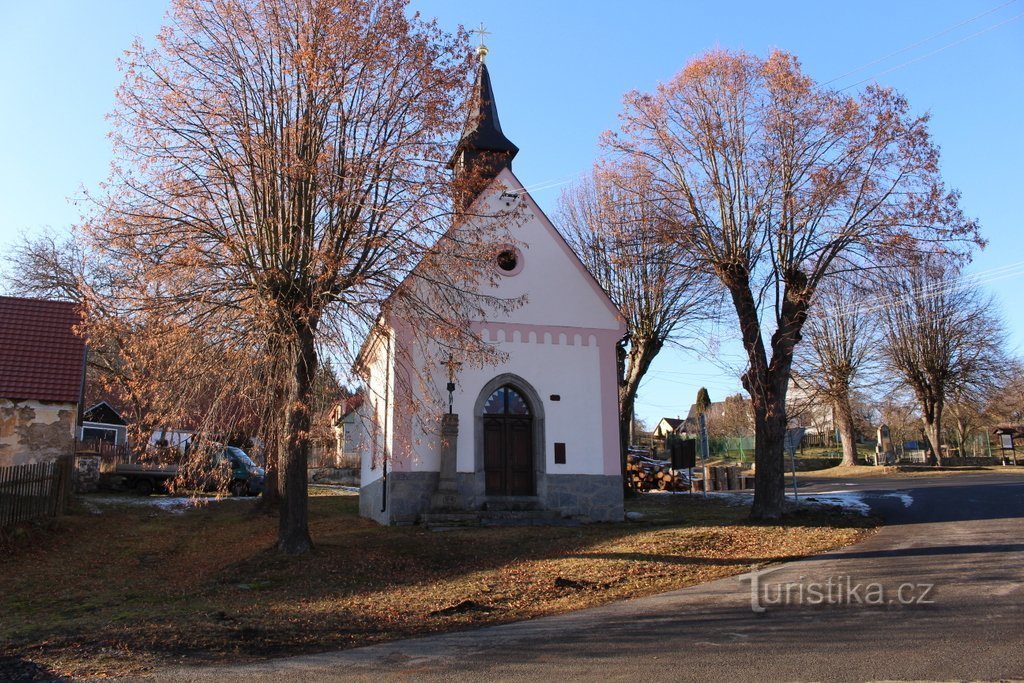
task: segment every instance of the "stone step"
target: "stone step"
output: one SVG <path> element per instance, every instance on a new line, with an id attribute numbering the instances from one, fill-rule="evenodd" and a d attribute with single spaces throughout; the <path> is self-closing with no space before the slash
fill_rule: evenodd
<path id="1" fill-rule="evenodd" d="M 499 500 L 489 500 L 484 505 L 484 511 L 488 512 L 501 511 L 541 511 L 540 501 L 535 497 L 510 497 Z"/>
<path id="2" fill-rule="evenodd" d="M 433 524 L 455 525 L 460 524 L 478 525 L 480 520 L 480 512 L 456 512 L 454 513 L 422 513 L 420 520 L 421 522 L 428 525 Z"/>
<path id="3" fill-rule="evenodd" d="M 578 520 L 562 517 L 561 513 L 555 510 L 491 510 L 451 513 L 423 513 L 419 521 L 427 528 L 433 531 L 447 531 L 484 526 L 576 526 L 581 524 Z"/>
<path id="4" fill-rule="evenodd" d="M 534 520 L 557 519 L 561 519 L 561 513 L 556 510 L 541 510 L 484 510 L 479 512 L 481 520 L 485 522 L 488 520 Z"/>
<path id="5" fill-rule="evenodd" d="M 481 525 L 486 526 L 575 526 L 581 523 L 577 520 L 563 517 L 558 510 L 510 510 L 502 511 L 488 510 L 481 512 Z"/>

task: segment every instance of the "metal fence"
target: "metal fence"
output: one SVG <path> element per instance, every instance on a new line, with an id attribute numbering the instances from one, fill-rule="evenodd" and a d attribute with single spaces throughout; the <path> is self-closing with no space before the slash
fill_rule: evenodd
<path id="1" fill-rule="evenodd" d="M 0 467 L 0 528 L 6 528 L 17 523 L 44 517 L 53 517 L 65 511 L 68 502 L 72 478 L 72 458 L 63 457 L 51 462 L 5 467 Z"/>

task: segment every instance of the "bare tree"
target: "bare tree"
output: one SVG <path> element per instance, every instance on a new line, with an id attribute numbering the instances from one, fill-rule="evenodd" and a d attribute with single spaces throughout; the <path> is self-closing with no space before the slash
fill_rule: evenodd
<path id="1" fill-rule="evenodd" d="M 635 401 L 642 381 L 654 359 L 667 343 L 684 344 L 684 339 L 718 311 L 720 298 L 709 274 L 694 266 L 687 243 L 682 239 L 667 241 L 658 238 L 665 231 L 659 228 L 663 213 L 655 207 L 656 198 L 644 192 L 645 176 L 620 165 L 596 167 L 588 178 L 562 194 L 558 215 L 576 252 L 622 313 L 626 321 L 628 337 L 620 348 L 619 417 L 620 447 L 623 469 L 631 438 Z"/>
<path id="2" fill-rule="evenodd" d="M 736 438 L 749 437 L 753 430 L 753 419 L 750 400 L 739 393 L 737 393 L 726 397 L 724 401 L 712 403 L 705 409 L 708 435 L 717 438 Z"/>
<path id="3" fill-rule="evenodd" d="M 942 465 L 942 421 L 947 404 L 955 399 L 979 401 L 994 386 L 998 385 L 1008 361 L 1004 353 L 1005 331 L 993 299 L 967 280 L 958 279 L 958 271 L 944 259 L 924 256 L 916 265 L 894 271 L 887 279 L 894 298 L 882 307 L 886 324 L 884 349 L 888 364 L 915 396 L 931 451 L 937 464 Z"/>
<path id="4" fill-rule="evenodd" d="M 1019 360 L 1013 360 L 1007 365 L 1004 380 L 1001 385 L 988 392 L 988 397 L 985 403 L 985 413 L 992 422 L 1010 425 L 1024 423 L 1024 363 Z"/>
<path id="5" fill-rule="evenodd" d="M 907 102 L 891 89 L 874 86 L 855 96 L 829 90 L 802 73 L 796 57 L 777 51 L 764 58 L 716 50 L 698 58 L 653 93 L 627 93 L 621 132 L 606 134 L 605 149 L 646 167 L 652 179 L 649 189 L 666 212 L 667 240 L 680 232 L 688 236 L 701 267 L 713 272 L 728 292 L 735 310 L 748 364 L 741 380 L 754 405 L 756 476 L 752 518 L 777 518 L 782 514 L 784 497 L 783 441 L 787 422 L 785 405 L 794 352 L 816 291 L 825 278 L 872 264 L 871 252 L 915 251 L 923 242 L 942 241 L 952 251 L 978 239 L 976 226 L 959 212 L 957 195 L 944 190 L 937 164 L 938 152 L 928 136 L 926 116 L 911 116 Z"/>
<path id="6" fill-rule="evenodd" d="M 351 361 L 366 330 L 383 310 L 397 313 L 425 336 L 453 345 L 473 343 L 466 317 L 482 305 L 475 288 L 487 279 L 493 240 L 485 231 L 449 233 L 453 188 L 445 165 L 462 123 L 461 103 L 467 93 L 470 62 L 465 32 L 452 36 L 409 12 L 403 0 L 308 0 L 176 0 L 154 51 L 138 45 L 128 52 L 114 120 L 117 165 L 94 218 L 85 226 L 93 247 L 121 266 L 114 304 L 122 316 L 152 315 L 197 332 L 223 349 L 236 374 L 262 373 L 266 409 L 276 411 L 278 491 L 281 495 L 278 549 L 291 554 L 309 550 L 307 480 L 312 394 L 320 344 L 330 343 L 341 357 Z M 241 383 L 249 392 L 260 386 L 259 378 Z M 246 365 L 255 353 L 261 362 Z"/>
<path id="7" fill-rule="evenodd" d="M 889 426 L 892 443 L 901 445 L 913 437 L 917 438 L 921 431 L 921 421 L 915 401 L 909 396 L 905 395 L 905 387 L 899 385 L 886 393 L 878 399 L 876 411 L 879 423 Z"/>
<path id="8" fill-rule="evenodd" d="M 869 365 L 876 359 L 879 342 L 877 321 L 880 314 L 871 308 L 869 299 L 862 288 L 842 279 L 834 278 L 823 282 L 817 293 L 814 304 L 809 312 L 804 331 L 805 343 L 798 348 L 795 360 L 794 374 L 808 391 L 810 401 L 831 407 L 836 427 L 840 433 L 843 455 L 841 466 L 853 466 L 857 464 L 855 417 L 853 392 L 864 385 L 863 380 Z"/>
<path id="9" fill-rule="evenodd" d="M 12 247 L 4 256 L 5 263 L 3 287 L 9 295 L 77 302 L 84 300 L 83 288 L 87 285 L 87 260 L 84 245 L 69 236 L 62 236 L 52 232 L 47 232 L 35 237 L 26 237 Z"/>

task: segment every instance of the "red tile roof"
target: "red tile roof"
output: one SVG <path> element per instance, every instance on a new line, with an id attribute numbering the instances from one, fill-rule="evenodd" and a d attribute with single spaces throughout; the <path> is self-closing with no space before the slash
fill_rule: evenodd
<path id="1" fill-rule="evenodd" d="M 72 330 L 80 321 L 78 306 L 74 303 L 9 297 L 0 297 L 0 398 L 41 400 L 78 403 L 81 388 L 85 348 L 85 341 Z"/>

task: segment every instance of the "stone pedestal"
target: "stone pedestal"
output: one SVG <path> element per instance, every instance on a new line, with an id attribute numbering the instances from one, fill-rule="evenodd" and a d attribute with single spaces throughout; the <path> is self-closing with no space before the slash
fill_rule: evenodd
<path id="1" fill-rule="evenodd" d="M 891 465 L 895 464 L 895 453 L 890 436 L 890 431 L 887 425 L 881 424 L 877 431 L 877 437 L 875 459 L 875 465 Z"/>
<path id="2" fill-rule="evenodd" d="M 465 504 L 458 490 L 456 475 L 458 424 L 458 415 L 452 414 L 447 414 L 442 417 L 441 434 L 440 469 L 437 489 L 431 498 L 430 512 L 452 512 L 465 510 Z"/>

